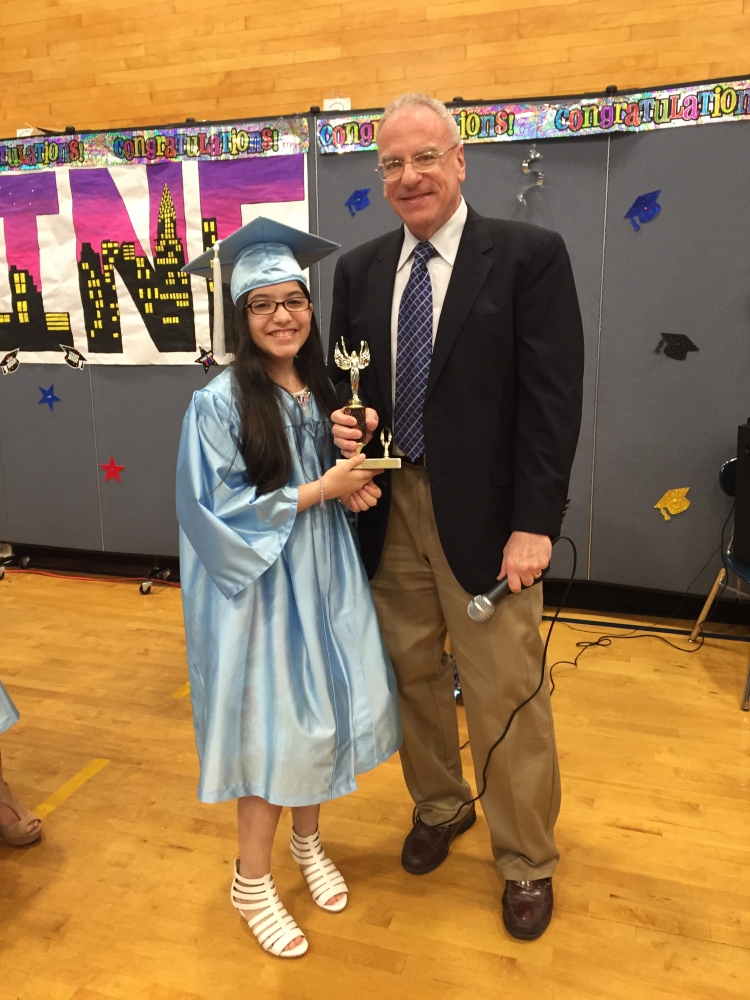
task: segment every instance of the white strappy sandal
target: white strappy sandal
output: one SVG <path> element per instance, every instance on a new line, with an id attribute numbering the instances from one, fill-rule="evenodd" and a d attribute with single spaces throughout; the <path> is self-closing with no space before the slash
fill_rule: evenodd
<path id="1" fill-rule="evenodd" d="M 271 873 L 259 879 L 245 879 L 239 873 L 239 858 L 235 862 L 235 874 L 231 889 L 231 901 L 233 906 L 248 924 L 263 950 L 275 956 L 283 958 L 294 958 L 303 956 L 308 949 L 308 941 L 292 917 L 281 903 Z M 286 946 L 297 937 L 303 937 L 302 943 L 293 948 L 285 951 Z"/>
<path id="2" fill-rule="evenodd" d="M 308 837 L 301 837 L 292 829 L 290 846 L 294 858 L 300 866 L 309 888 L 314 902 L 324 910 L 333 913 L 341 912 L 346 906 L 348 901 L 348 890 L 345 880 L 331 860 L 326 855 L 320 839 L 319 831 Z M 343 899 L 333 904 L 329 904 L 329 900 L 341 893 L 345 894 Z"/>

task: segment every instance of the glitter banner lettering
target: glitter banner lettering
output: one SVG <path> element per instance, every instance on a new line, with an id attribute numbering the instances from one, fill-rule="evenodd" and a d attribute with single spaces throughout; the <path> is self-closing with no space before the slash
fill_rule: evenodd
<path id="1" fill-rule="evenodd" d="M 466 106 L 451 109 L 465 143 L 479 143 L 534 140 L 610 134 L 614 132 L 638 132 L 720 121 L 736 121 L 750 118 L 750 78 L 719 83 L 687 85 L 562 102 L 523 102 Z M 317 138 L 319 151 L 324 154 L 376 150 L 380 114 L 354 114 L 344 117 L 318 119 Z"/>
<path id="2" fill-rule="evenodd" d="M 253 157 L 266 157 L 307 153 L 309 146 L 307 118 L 297 117 L 228 125 L 195 125 L 132 130 L 116 130 L 106 132 L 0 141 L 0 172 L 20 171 L 61 166 L 78 167 L 109 167 L 121 164 L 150 164 L 194 161 L 238 160 Z"/>

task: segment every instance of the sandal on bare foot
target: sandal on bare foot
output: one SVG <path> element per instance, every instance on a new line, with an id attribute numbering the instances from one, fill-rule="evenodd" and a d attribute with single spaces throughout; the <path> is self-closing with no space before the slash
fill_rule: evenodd
<path id="1" fill-rule="evenodd" d="M 348 890 L 345 880 L 331 860 L 326 855 L 320 839 L 319 831 L 308 837 L 301 837 L 292 829 L 290 848 L 294 858 L 300 866 L 309 888 L 314 902 L 327 912 L 338 913 L 346 907 L 348 900 Z M 335 896 L 343 894 L 343 898 L 334 903 L 330 902 Z"/>
<path id="2" fill-rule="evenodd" d="M 5 805 L 18 819 L 8 824 L 0 824 L 0 835 L 9 846 L 27 846 L 40 838 L 42 833 L 42 821 L 16 800 L 9 786 L 2 778 L 2 765 L 0 760 L 0 805 Z"/>
<path id="3" fill-rule="evenodd" d="M 299 927 L 280 901 L 271 873 L 259 879 L 246 879 L 239 874 L 239 858 L 235 862 L 235 874 L 231 889 L 231 897 L 232 905 L 248 924 L 263 950 L 275 956 L 283 958 L 294 958 L 303 956 L 308 948 L 308 942 Z M 301 942 L 291 949 L 287 946 L 297 938 L 302 938 Z"/>

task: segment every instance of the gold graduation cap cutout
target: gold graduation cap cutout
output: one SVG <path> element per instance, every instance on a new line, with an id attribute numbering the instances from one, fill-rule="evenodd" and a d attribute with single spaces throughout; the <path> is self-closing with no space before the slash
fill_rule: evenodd
<path id="1" fill-rule="evenodd" d="M 683 512 L 690 506 L 690 501 L 686 495 L 690 487 L 667 490 L 654 507 L 659 510 L 666 521 L 671 520 L 670 515 L 676 515 Z"/>

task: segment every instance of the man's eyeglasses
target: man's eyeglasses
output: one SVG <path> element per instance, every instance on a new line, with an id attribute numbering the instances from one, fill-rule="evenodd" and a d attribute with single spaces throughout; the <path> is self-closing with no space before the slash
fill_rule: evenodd
<path id="1" fill-rule="evenodd" d="M 425 173 L 437 169 L 441 164 L 441 158 L 460 144 L 455 143 L 446 150 L 428 149 L 418 153 L 408 161 L 396 158 L 389 158 L 378 164 L 376 171 L 384 181 L 392 181 L 402 177 L 406 164 L 410 164 L 419 173 Z"/>
<path id="2" fill-rule="evenodd" d="M 251 300 L 245 304 L 245 308 L 249 310 L 255 315 L 266 316 L 273 315 L 279 306 L 283 306 L 290 313 L 306 311 L 309 307 L 311 301 L 305 296 L 300 294 L 288 298 L 282 301 L 278 301 L 260 298 Z"/>

